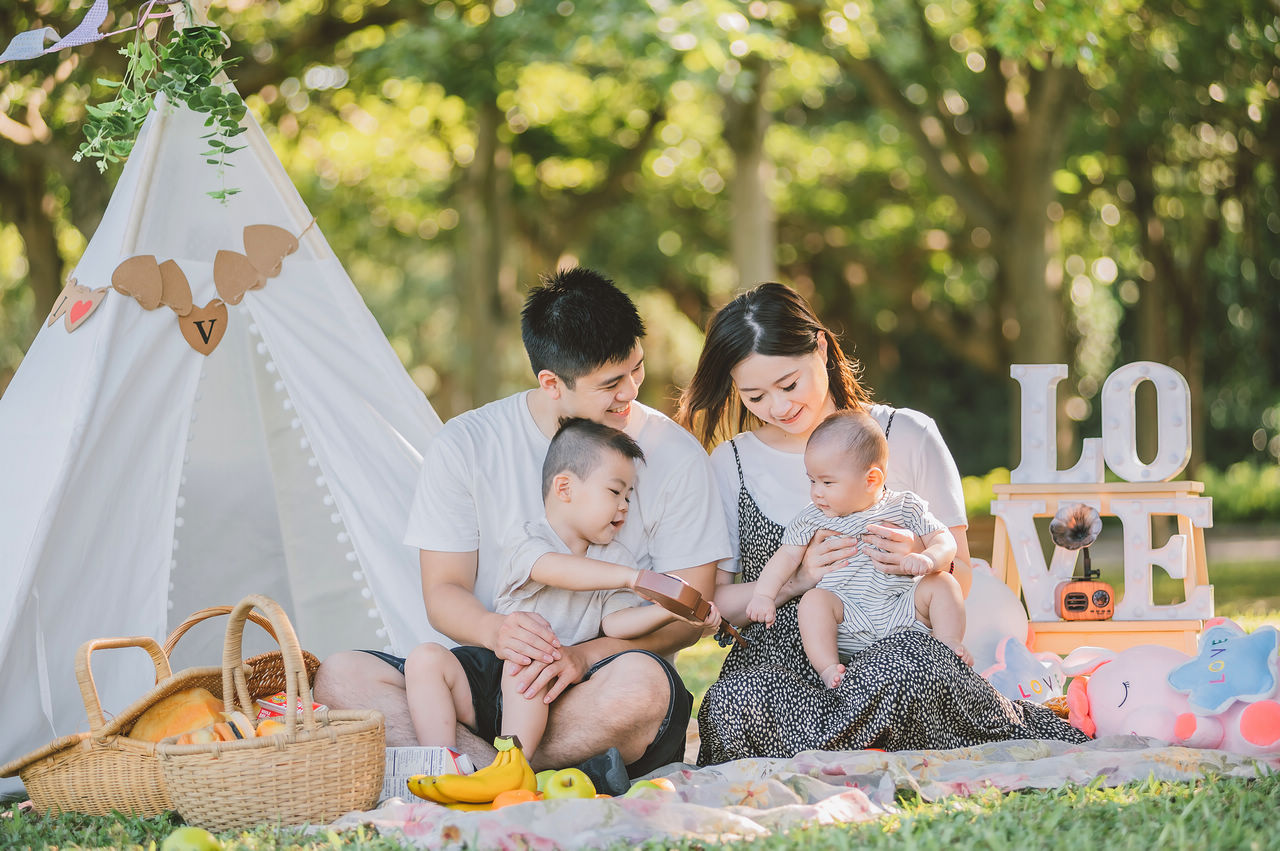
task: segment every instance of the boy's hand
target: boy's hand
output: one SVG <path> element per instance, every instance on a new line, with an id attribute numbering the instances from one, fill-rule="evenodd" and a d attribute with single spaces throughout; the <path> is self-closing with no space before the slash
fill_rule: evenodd
<path id="1" fill-rule="evenodd" d="M 903 572 L 909 575 L 920 576 L 924 576 L 934 571 L 934 564 L 930 558 L 921 553 L 910 553 L 903 557 L 900 566 Z"/>
<path id="2" fill-rule="evenodd" d="M 748 604 L 746 610 L 746 614 L 752 621 L 764 623 L 768 626 L 772 626 L 776 616 L 776 608 L 772 600 L 763 594 L 754 594 Z"/>

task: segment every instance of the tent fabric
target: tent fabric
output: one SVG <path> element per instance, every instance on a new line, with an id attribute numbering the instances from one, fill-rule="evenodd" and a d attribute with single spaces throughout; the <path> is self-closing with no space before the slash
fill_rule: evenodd
<path id="1" fill-rule="evenodd" d="M 224 180 L 242 191 L 222 204 L 205 194 L 223 186 L 217 169 L 202 164 L 204 117 L 162 104 L 148 119 L 101 222 L 71 277 L 92 290 L 108 286 L 119 262 L 142 253 L 178 262 L 199 308 L 217 297 L 212 267 L 217 250 L 244 252 L 243 227 L 268 223 L 302 236 L 298 251 L 284 258 L 279 274 L 229 308 L 226 335 L 207 358 L 188 345 L 170 308 L 147 309 L 114 289 L 73 333 L 60 321 L 42 328 L 0 402 L 0 575 L 8 592 L 0 597 L 0 685 L 6 722 L 0 737 L 0 764 L 88 725 L 72 662 L 81 642 L 103 636 L 148 635 L 161 641 L 187 614 L 207 606 L 234 603 L 250 592 L 267 594 L 285 607 L 304 647 L 320 656 L 351 647 L 385 648 L 402 654 L 421 641 L 440 640 L 424 616 L 416 551 L 401 542 L 423 451 L 442 423 L 394 353 L 250 115 L 245 117 L 247 147 L 233 156 Z M 149 687 L 155 671 L 141 650 L 95 653 L 92 671 L 106 711 L 123 708 Z M 223 621 L 212 621 L 181 640 L 173 668 L 220 663 Z M 248 651 L 272 647 L 266 636 L 256 636 Z"/>

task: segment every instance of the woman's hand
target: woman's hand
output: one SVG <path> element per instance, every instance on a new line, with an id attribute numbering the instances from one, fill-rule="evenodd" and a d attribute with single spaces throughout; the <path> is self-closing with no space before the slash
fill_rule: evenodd
<path id="1" fill-rule="evenodd" d="M 548 664 L 561 659 L 561 645 L 550 625 L 542 616 L 531 612 L 514 612 L 503 617 L 491 648 L 499 658 L 524 667 L 535 661 Z"/>
<path id="2" fill-rule="evenodd" d="M 829 529 L 820 529 L 814 535 L 805 552 L 801 566 L 794 576 L 784 588 L 789 597 L 795 597 L 816 586 L 823 576 L 832 570 L 842 566 L 859 552 L 858 542 L 852 538 L 843 536 Z"/>
<path id="3" fill-rule="evenodd" d="M 923 542 L 908 530 L 894 526 L 875 524 L 868 526 L 861 540 L 866 545 L 866 551 L 876 568 L 887 574 L 906 575 L 921 575 L 912 569 L 912 564 L 903 565 L 904 561 L 909 554 L 923 552 Z"/>

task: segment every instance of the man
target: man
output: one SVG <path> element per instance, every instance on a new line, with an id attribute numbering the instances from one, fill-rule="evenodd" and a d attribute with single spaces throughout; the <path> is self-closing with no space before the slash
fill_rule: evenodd
<path id="1" fill-rule="evenodd" d="M 644 376 L 643 323 L 630 299 L 606 278 L 590 270 L 575 267 L 552 275 L 530 293 L 522 313 L 522 336 L 538 386 L 465 413 L 447 422 L 426 452 L 404 543 L 419 548 L 424 602 L 432 627 L 465 647 L 456 653 L 466 670 L 476 704 L 499 687 L 502 659 L 521 665 L 521 693 L 534 694 L 549 684 L 550 717 L 534 768 L 557 768 L 580 763 L 615 746 L 631 777 L 682 758 L 692 699 L 667 657 L 699 639 L 698 628 L 674 622 L 638 640 L 598 638 L 572 646 L 561 646 L 546 621 L 532 612 L 492 613 L 504 542 L 512 525 L 542 517 L 541 467 L 551 438 L 564 417 L 580 416 L 624 430 L 635 439 L 646 455 L 619 539 L 636 558 L 638 567 L 678 575 L 711 599 L 716 562 L 730 555 L 730 546 L 707 456 L 694 438 L 664 415 L 635 401 Z M 417 745 L 405 698 L 403 658 L 352 650 L 332 656 L 319 668 L 315 688 L 316 698 L 332 707 L 373 707 L 384 712 L 389 745 Z M 478 717 L 476 732 L 459 727 L 459 746 L 483 764 L 494 753 L 488 745 L 499 719 Z M 596 759 L 592 775 L 607 772 Z"/>

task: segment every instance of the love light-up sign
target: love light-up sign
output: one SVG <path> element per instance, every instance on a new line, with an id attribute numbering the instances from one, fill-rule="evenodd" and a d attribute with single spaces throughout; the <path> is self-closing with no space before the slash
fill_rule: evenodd
<path id="1" fill-rule="evenodd" d="M 1134 620 L 1210 618 L 1213 613 L 1212 587 L 1188 582 L 1187 600 L 1179 604 L 1154 606 L 1151 596 L 1151 567 L 1158 565 L 1174 578 L 1187 580 L 1190 549 L 1187 533 L 1212 526 L 1212 499 L 1169 491 L 1157 484 L 1174 479 L 1185 467 L 1191 455 L 1190 390 L 1184 378 L 1171 367 L 1153 362 L 1135 362 L 1119 368 L 1107 378 L 1101 392 L 1102 437 L 1084 439 L 1080 460 L 1068 470 L 1057 469 L 1056 385 L 1069 374 L 1063 364 L 1013 365 L 1010 375 L 1021 384 L 1021 460 L 1011 475 L 1012 486 L 992 503 L 992 513 L 1004 523 L 1032 621 L 1058 620 L 1053 601 L 1056 587 L 1072 578 L 1077 553 L 1057 546 L 1047 566 L 1035 528 L 1035 518 L 1052 512 L 1043 498 L 1019 497 L 1018 490 L 1043 493 L 1063 485 L 1061 501 L 1080 501 L 1121 520 L 1123 531 L 1125 594 L 1115 609 L 1114 618 Z M 1138 387 L 1149 380 L 1156 388 L 1157 452 L 1148 463 L 1138 456 L 1136 398 Z M 1180 531 L 1159 548 L 1152 547 L 1150 518 L 1154 515 L 1177 515 Z M 1105 484 L 1103 463 L 1108 467 L 1128 484 Z"/>

